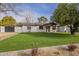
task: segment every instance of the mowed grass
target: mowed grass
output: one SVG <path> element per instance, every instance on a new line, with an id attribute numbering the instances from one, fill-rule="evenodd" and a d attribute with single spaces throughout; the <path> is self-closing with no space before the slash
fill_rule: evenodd
<path id="1" fill-rule="evenodd" d="M 7 39 L 0 41 L 0 52 L 8 51 L 12 51 L 19 50 L 28 49 L 36 47 L 46 47 L 50 46 L 61 45 L 73 43 L 79 43 L 79 35 L 78 34 L 76 35 L 71 35 L 68 33 L 36 33 L 32 32 L 34 33 L 21 33 Z"/>

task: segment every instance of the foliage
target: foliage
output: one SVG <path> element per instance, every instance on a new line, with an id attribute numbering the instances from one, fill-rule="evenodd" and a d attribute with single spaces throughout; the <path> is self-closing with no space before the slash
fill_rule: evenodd
<path id="1" fill-rule="evenodd" d="M 37 56 L 38 52 L 38 48 L 33 48 L 31 53 L 33 57 L 34 56 Z"/>
<path id="2" fill-rule="evenodd" d="M 0 22 L 0 27 L 1 25 L 1 20 Z"/>
<path id="3" fill-rule="evenodd" d="M 0 14 L 7 14 L 7 12 L 11 12 L 17 15 L 21 15 L 18 13 L 19 11 L 18 9 L 17 11 L 16 4 L 8 3 L 0 3 Z M 5 21 L 3 22 L 3 20 L 0 20 L 0 26 L 5 25 L 7 24 L 3 24 L 6 23 Z M 13 23 L 15 23 L 15 21 L 10 22 Z M 7 21 L 8 22 L 7 25 L 8 25 L 9 22 Z M 12 17 L 11 16 L 11 18 L 12 18 Z"/>
<path id="4" fill-rule="evenodd" d="M 77 5 L 79 4 L 72 4 L 74 3 L 70 4 L 64 3 L 66 4 L 59 4 L 52 17 L 53 17 L 54 20 L 58 23 L 63 26 L 66 25 L 70 26 L 70 30 L 71 34 L 75 34 L 74 33 L 77 29 L 77 28 L 79 25 L 79 11 Z"/>
<path id="5" fill-rule="evenodd" d="M 79 15 L 79 12 L 77 8 L 77 4 L 70 4 L 64 3 L 66 4 L 59 4 L 57 8 L 54 13 L 53 18 L 53 19 L 61 25 L 68 25 L 73 24 L 78 21 L 79 21 L 79 17 L 78 19 Z"/>
<path id="6" fill-rule="evenodd" d="M 73 44 L 69 44 L 71 45 L 68 45 L 68 50 L 70 51 L 74 51 L 77 47 L 77 46 Z"/>
<path id="7" fill-rule="evenodd" d="M 44 24 L 42 23 L 46 23 L 47 19 L 46 17 L 42 16 L 38 18 L 39 23 Z"/>
<path id="8" fill-rule="evenodd" d="M 1 25 L 6 26 L 15 26 L 16 24 L 16 23 L 15 19 L 11 16 L 7 16 L 3 17 L 2 21 L 1 19 L 2 23 Z"/>

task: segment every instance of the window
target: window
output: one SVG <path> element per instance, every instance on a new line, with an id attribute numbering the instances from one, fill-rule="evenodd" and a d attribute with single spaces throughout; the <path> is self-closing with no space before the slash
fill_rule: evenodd
<path id="1" fill-rule="evenodd" d="M 31 30 L 31 26 L 27 26 L 27 30 Z"/>
<path id="2" fill-rule="evenodd" d="M 43 30 L 43 26 L 38 26 L 40 27 L 38 28 Z"/>

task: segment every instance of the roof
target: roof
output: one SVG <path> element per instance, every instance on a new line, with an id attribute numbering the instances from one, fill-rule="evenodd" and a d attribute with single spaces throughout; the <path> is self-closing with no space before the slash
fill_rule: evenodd
<path id="1" fill-rule="evenodd" d="M 17 23 L 16 27 L 17 26 L 39 26 L 41 24 L 37 23 Z"/>
<path id="2" fill-rule="evenodd" d="M 49 26 L 57 25 L 57 23 L 55 22 L 51 22 L 49 23 L 43 24 L 43 26 L 46 26 L 51 25 Z"/>
<path id="3" fill-rule="evenodd" d="M 16 26 L 44 26 L 51 25 L 49 26 L 58 25 L 54 22 L 49 22 L 51 23 L 40 24 L 42 23 L 17 23 Z"/>

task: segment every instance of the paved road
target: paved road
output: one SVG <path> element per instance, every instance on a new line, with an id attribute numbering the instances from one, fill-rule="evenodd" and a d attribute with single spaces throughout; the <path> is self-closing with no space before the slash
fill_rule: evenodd
<path id="1" fill-rule="evenodd" d="M 6 32 L 4 33 L 0 32 L 0 40 L 2 40 L 9 37 L 14 35 L 18 33 L 12 32 Z"/>

